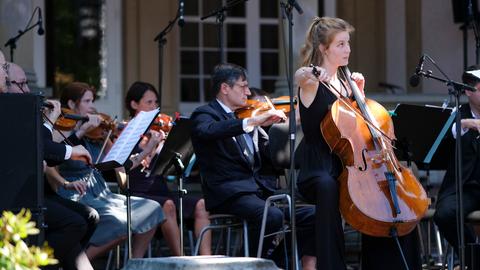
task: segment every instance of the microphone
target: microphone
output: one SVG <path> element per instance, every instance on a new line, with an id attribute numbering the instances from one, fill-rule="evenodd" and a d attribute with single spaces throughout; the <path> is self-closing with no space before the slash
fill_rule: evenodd
<path id="1" fill-rule="evenodd" d="M 178 25 L 179 27 L 183 27 L 185 23 L 184 18 L 184 0 L 179 0 L 179 16 Z"/>
<path id="2" fill-rule="evenodd" d="M 288 3 L 296 9 L 299 14 L 303 14 L 303 10 L 297 2 L 296 0 L 289 0 Z"/>
<path id="3" fill-rule="evenodd" d="M 38 12 L 38 20 L 37 24 L 39 25 L 37 32 L 38 35 L 43 35 L 45 31 L 44 32 L 43 23 L 42 12 L 40 8 L 38 10 L 39 14 Z"/>
<path id="4" fill-rule="evenodd" d="M 423 67 L 425 60 L 425 55 L 422 55 L 419 60 L 419 62 L 417 66 L 416 67 L 415 73 L 418 75 L 423 69 Z"/>
<path id="5" fill-rule="evenodd" d="M 415 87 L 419 85 L 420 81 L 420 75 L 416 74 L 414 74 L 410 77 L 409 82 L 410 86 Z"/>
<path id="6" fill-rule="evenodd" d="M 417 87 L 420 82 L 420 73 L 423 69 L 423 67 L 425 60 L 425 55 L 422 55 L 419 60 L 419 62 L 417 66 L 416 65 L 415 73 L 410 77 L 409 84 L 413 87 Z"/>

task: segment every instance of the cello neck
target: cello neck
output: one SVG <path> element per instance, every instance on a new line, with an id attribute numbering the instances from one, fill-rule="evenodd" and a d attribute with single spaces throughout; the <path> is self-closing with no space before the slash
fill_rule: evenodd
<path id="1" fill-rule="evenodd" d="M 361 92 L 357 85 L 351 78 L 351 73 L 347 66 L 342 66 L 340 68 L 345 78 L 351 89 L 355 99 L 362 112 L 362 113 L 366 114 L 364 110 L 369 110 L 366 108 L 364 95 Z"/>
<path id="2" fill-rule="evenodd" d="M 380 128 L 378 123 L 368 108 L 366 104 L 365 98 L 355 82 L 351 79 L 351 73 L 347 66 L 342 66 L 340 68 L 351 89 L 358 106 L 364 117 L 374 125 L 376 126 L 374 127 Z M 377 140 L 381 138 L 381 135 L 374 129 L 369 126 L 370 133 L 371 133 L 373 138 Z"/>

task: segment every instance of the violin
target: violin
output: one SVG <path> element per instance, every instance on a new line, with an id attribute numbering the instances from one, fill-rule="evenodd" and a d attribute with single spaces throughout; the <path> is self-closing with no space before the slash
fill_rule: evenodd
<path id="1" fill-rule="evenodd" d="M 282 96 L 275 98 L 270 99 L 264 95 L 264 101 L 252 99 L 247 100 L 247 102 L 245 106 L 236 110 L 235 109 L 235 114 L 238 118 L 242 119 L 252 117 L 263 113 L 271 109 L 282 110 L 287 116 L 290 111 L 290 96 Z M 294 105 L 296 106 L 297 102 L 297 98 L 294 98 Z"/>
<path id="2" fill-rule="evenodd" d="M 155 119 L 151 126 L 150 125 L 150 129 L 157 131 L 161 131 L 160 130 L 168 134 L 172 128 L 173 127 L 173 123 L 174 121 L 172 117 L 166 114 L 160 113 Z"/>
<path id="3" fill-rule="evenodd" d="M 89 120 L 88 116 L 84 116 L 76 114 L 73 110 L 66 108 L 61 108 L 62 113 L 58 118 L 54 125 L 54 128 L 63 131 L 70 131 L 74 129 L 78 121 L 85 122 Z M 115 122 L 109 115 L 102 113 L 96 113 L 98 116 L 99 114 L 102 119 L 99 126 L 95 128 L 90 129 L 85 133 L 85 137 L 94 140 L 104 140 L 107 131 L 115 129 Z"/>
<path id="4" fill-rule="evenodd" d="M 90 119 L 86 116 L 82 116 L 77 114 L 72 110 L 67 108 L 61 108 L 61 113 L 60 115 L 54 124 L 54 128 L 58 130 L 64 131 L 68 131 L 72 130 L 76 126 L 78 121 L 86 122 Z"/>
<path id="5" fill-rule="evenodd" d="M 108 115 L 104 113 L 95 113 L 98 115 L 102 118 L 100 125 L 87 131 L 84 136 L 88 138 L 91 140 L 97 141 L 98 140 L 104 140 L 106 135 L 108 134 L 108 131 L 112 131 L 116 130 L 116 123 L 115 119 L 113 119 Z"/>

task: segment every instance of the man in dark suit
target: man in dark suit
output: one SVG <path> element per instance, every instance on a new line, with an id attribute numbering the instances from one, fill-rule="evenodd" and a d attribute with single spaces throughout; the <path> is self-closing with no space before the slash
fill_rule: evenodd
<path id="1" fill-rule="evenodd" d="M 45 238 L 48 243 L 54 250 L 54 256 L 59 260 L 60 264 L 44 267 L 44 269 L 57 269 L 61 266 L 64 270 L 71 269 L 89 270 L 93 269 L 83 250 L 87 245 L 90 238 L 94 231 L 99 220 L 99 216 L 96 210 L 92 208 L 70 200 L 65 199 L 57 195 L 55 191 L 57 187 L 61 185 L 65 188 L 78 190 L 80 192 L 85 191 L 86 187 L 86 183 L 67 183 L 55 178 L 45 178 L 44 193 L 44 205 L 46 209 L 44 213 L 45 223 L 47 227 L 45 230 Z M 54 142 L 52 139 L 52 125 L 47 120 L 41 128 L 41 132 L 43 147 L 43 157 L 47 166 L 56 166 L 69 159 L 79 159 L 91 163 L 91 157 L 88 151 L 81 145 L 71 146 L 61 143 Z M 21 67 L 13 63 L 7 63 L 0 66 L 6 76 L 5 85 L 5 89 L 7 93 L 30 93 L 25 73 Z M 60 102 L 53 100 L 47 101 L 51 108 L 44 107 L 44 116 L 49 118 L 53 124 L 60 114 Z M 74 141 L 75 137 L 72 135 L 69 139 Z M 52 168 L 44 167 L 47 172 Z"/>
<path id="2" fill-rule="evenodd" d="M 261 130 L 261 126 L 267 126 L 285 120 L 284 112 L 272 109 L 262 114 L 243 119 L 238 119 L 232 114 L 235 110 L 246 105 L 247 97 L 250 93 L 245 69 L 235 64 L 217 64 L 212 75 L 212 86 L 216 99 L 208 104 L 195 109 L 191 117 L 193 121 L 192 141 L 199 165 L 203 184 L 203 190 L 207 209 L 210 213 L 231 214 L 247 220 L 249 227 L 249 241 L 251 256 L 256 255 L 265 200 L 263 193 L 268 188 L 263 182 L 259 172 L 261 165 L 260 151 L 268 156 L 268 135 Z M 315 269 L 314 242 L 307 239 L 313 239 L 314 213 L 313 208 L 301 209 L 296 213 L 300 254 L 304 255 L 302 259 L 303 269 Z M 275 207 L 270 207 L 268 211 L 268 220 L 265 235 L 277 231 L 283 226 L 284 215 L 280 209 Z M 264 251 L 268 250 L 269 244 L 266 240 Z"/>
<path id="3" fill-rule="evenodd" d="M 470 72 L 473 71 L 480 71 L 480 66 L 471 66 L 463 74 L 462 78 L 463 82 L 476 88 L 477 92 L 465 91 L 465 93 L 468 98 L 468 104 L 462 105 L 460 111 L 462 120 L 461 121 L 462 132 L 461 136 L 462 152 L 462 172 L 463 194 L 463 210 L 466 217 L 470 212 L 480 209 L 480 141 L 479 137 L 480 125 L 480 78 Z M 439 192 L 434 220 L 440 231 L 449 243 L 458 251 L 458 246 L 456 216 L 456 195 L 455 172 L 455 159 L 452 158 Z M 471 227 L 465 226 L 465 243 L 475 243 L 475 235 Z M 455 123 L 452 128 L 452 136 L 456 139 Z"/>

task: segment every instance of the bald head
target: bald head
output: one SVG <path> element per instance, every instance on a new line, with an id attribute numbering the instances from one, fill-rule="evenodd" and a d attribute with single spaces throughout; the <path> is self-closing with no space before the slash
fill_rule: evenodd
<path id="1" fill-rule="evenodd" d="M 29 93 L 30 91 L 29 87 L 28 87 L 26 75 L 24 71 L 21 67 L 14 63 L 8 63 L 7 74 L 7 80 L 10 82 L 8 87 L 7 88 L 7 92 L 10 93 Z"/>

